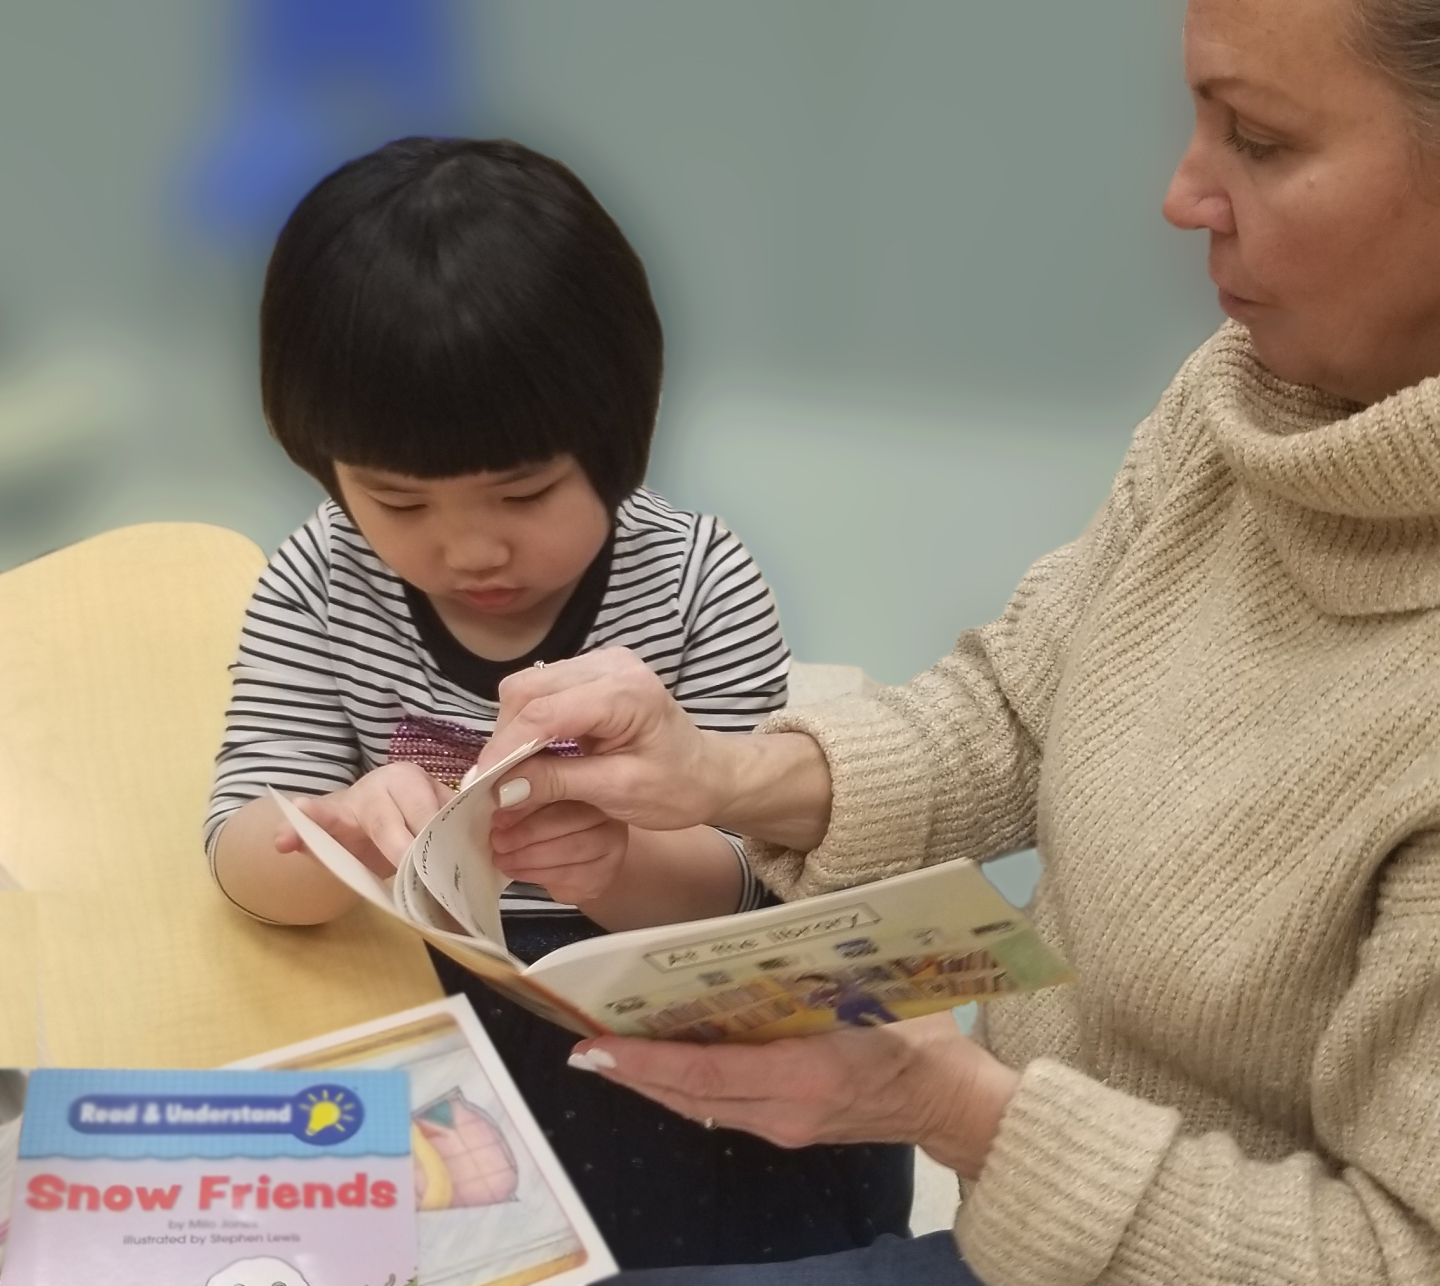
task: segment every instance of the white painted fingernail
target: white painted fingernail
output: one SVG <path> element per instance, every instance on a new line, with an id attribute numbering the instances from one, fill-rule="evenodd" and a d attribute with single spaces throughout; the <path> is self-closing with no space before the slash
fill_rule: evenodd
<path id="1" fill-rule="evenodd" d="M 479 776 L 478 764 L 469 769 L 462 778 L 459 784 L 459 789 L 463 790 L 469 787 Z"/>
<path id="2" fill-rule="evenodd" d="M 583 1052 L 572 1053 L 567 1060 L 568 1066 L 579 1070 L 594 1071 L 602 1069 L 610 1070 L 616 1067 L 616 1060 L 604 1050 L 597 1048 L 593 1048 Z"/>
<path id="3" fill-rule="evenodd" d="M 501 807 L 511 807 L 524 802 L 531 796 L 531 785 L 527 778 L 520 777 L 506 782 L 499 787 L 498 794 L 498 802 Z"/>

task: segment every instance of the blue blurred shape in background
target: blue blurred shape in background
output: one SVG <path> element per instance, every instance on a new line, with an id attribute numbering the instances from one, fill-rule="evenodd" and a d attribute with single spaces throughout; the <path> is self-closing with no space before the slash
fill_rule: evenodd
<path id="1" fill-rule="evenodd" d="M 389 139 L 409 134 L 457 132 L 465 119 L 457 64 L 453 9 L 449 0 L 236 0 L 237 52 L 234 83 L 226 113 L 186 173 L 186 212 L 200 230 L 225 239 L 269 240 L 302 195 L 321 177 L 349 158 Z"/>

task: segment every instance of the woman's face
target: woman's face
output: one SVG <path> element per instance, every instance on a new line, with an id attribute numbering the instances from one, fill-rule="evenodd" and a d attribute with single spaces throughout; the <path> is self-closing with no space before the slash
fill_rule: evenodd
<path id="1" fill-rule="evenodd" d="M 1249 328 L 1259 357 L 1278 375 L 1368 404 L 1440 371 L 1440 143 L 1433 152 L 1421 149 L 1404 101 L 1390 81 L 1354 54 L 1348 45 L 1354 0 L 1189 0 L 1185 30 L 1186 75 L 1196 104 L 1196 129 L 1165 199 L 1164 214 L 1176 227 L 1210 232 L 1210 269 L 1224 310 Z"/>

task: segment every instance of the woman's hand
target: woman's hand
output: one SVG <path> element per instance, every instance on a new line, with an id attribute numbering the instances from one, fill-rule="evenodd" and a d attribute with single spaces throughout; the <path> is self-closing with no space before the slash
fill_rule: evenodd
<path id="1" fill-rule="evenodd" d="M 542 885 L 556 901 L 580 904 L 591 902 L 605 894 L 620 876 L 629 848 L 630 826 L 611 819 L 591 805 L 565 800 L 525 815 L 515 810 L 499 810 L 492 819 L 491 842 L 494 864 L 506 877 Z"/>
<path id="2" fill-rule="evenodd" d="M 816 1143 L 893 1142 L 914 1144 L 966 1178 L 977 1178 L 1020 1077 L 959 1031 L 950 1012 L 890 1025 L 784 1040 L 761 1046 L 731 1045 L 707 1046 L 611 1037 L 580 1043 L 570 1063 L 630 1087 L 689 1118 L 749 1132 L 783 1147 L 801 1147 Z"/>
<path id="3" fill-rule="evenodd" d="M 557 800 L 582 800 L 613 819 L 656 830 L 680 829 L 703 823 L 717 806 L 717 778 L 727 775 L 726 755 L 715 734 L 702 733 L 643 661 L 625 649 L 610 649 L 506 677 L 499 686 L 500 708 L 496 733 L 479 758 L 479 770 L 527 741 L 576 740 L 585 749 L 584 757 L 536 756 L 506 777 L 498 792 L 499 802 L 520 817 Z"/>
<path id="4" fill-rule="evenodd" d="M 327 795 L 294 797 L 294 805 L 376 873 L 386 877 L 394 871 L 413 840 L 454 792 L 413 763 L 399 763 L 378 767 L 347 788 Z M 282 824 L 275 833 L 274 848 L 281 853 L 303 851 L 303 843 L 291 827 Z"/>
<path id="5" fill-rule="evenodd" d="M 828 825 L 830 801 L 829 770 L 815 741 L 797 734 L 758 737 L 701 731 L 640 658 L 623 649 L 610 649 L 509 676 L 500 685 L 501 709 L 496 733 L 477 762 L 480 770 L 529 741 L 575 740 L 585 752 L 581 757 L 537 755 L 512 770 L 497 787 L 498 804 L 518 820 L 564 800 L 586 802 L 610 819 L 653 831 L 670 831 L 710 824 L 804 850 L 819 844 Z"/>

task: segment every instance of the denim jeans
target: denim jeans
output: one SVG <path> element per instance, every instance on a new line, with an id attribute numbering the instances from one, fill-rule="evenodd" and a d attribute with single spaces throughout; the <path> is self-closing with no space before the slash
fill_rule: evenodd
<path id="1" fill-rule="evenodd" d="M 607 1286 L 984 1286 L 959 1256 L 951 1232 L 943 1231 L 912 1239 L 884 1235 L 867 1248 L 785 1262 L 760 1265 L 653 1269 L 624 1272 L 608 1280 Z"/>

